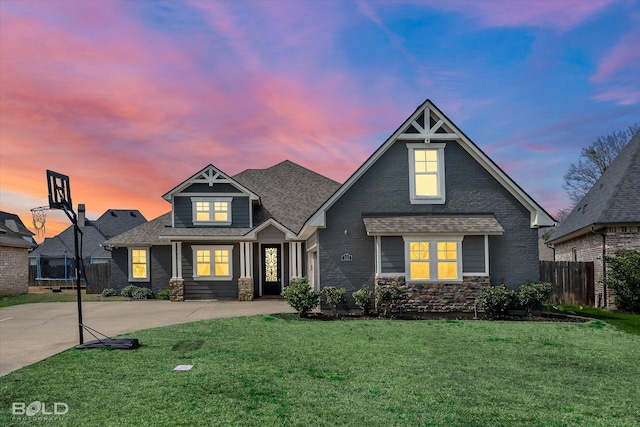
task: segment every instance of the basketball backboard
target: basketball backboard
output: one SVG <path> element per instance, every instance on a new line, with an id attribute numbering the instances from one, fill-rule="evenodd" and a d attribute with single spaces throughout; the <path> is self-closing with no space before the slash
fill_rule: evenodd
<path id="1" fill-rule="evenodd" d="M 73 207 L 71 197 L 69 181 L 69 177 L 67 176 L 53 171 L 47 170 L 48 195 L 49 203 L 49 207 L 52 209 L 61 209 L 69 211 L 73 211 Z"/>

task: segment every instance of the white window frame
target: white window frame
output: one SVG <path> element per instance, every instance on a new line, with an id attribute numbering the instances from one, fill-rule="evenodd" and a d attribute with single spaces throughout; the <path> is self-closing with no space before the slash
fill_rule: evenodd
<path id="1" fill-rule="evenodd" d="M 192 220 L 194 225 L 204 224 L 211 225 L 225 225 L 227 226 L 232 224 L 232 197 L 191 197 L 192 207 Z M 228 217 L 226 221 L 215 221 L 215 202 L 223 202 L 227 203 L 228 209 L 227 211 Z M 196 207 L 199 202 L 209 203 L 209 219 L 204 221 L 197 220 L 197 211 Z"/>
<path id="2" fill-rule="evenodd" d="M 465 277 L 489 277 L 489 252 L 488 235 L 483 235 L 484 240 L 484 271 L 472 272 L 464 272 L 463 275 Z"/>
<path id="3" fill-rule="evenodd" d="M 228 281 L 233 279 L 233 245 L 192 245 L 193 269 L 193 278 L 202 281 Z M 215 250 L 225 250 L 229 251 L 229 275 L 223 276 L 217 276 L 215 273 L 216 262 L 215 261 Z M 205 276 L 198 276 L 197 271 L 197 250 L 210 250 L 210 267 L 211 275 Z"/>
<path id="4" fill-rule="evenodd" d="M 462 241 L 464 236 L 457 236 L 403 236 L 405 244 L 405 248 L 404 252 L 405 258 L 405 281 L 415 283 L 459 283 L 463 281 L 462 262 Z M 438 279 L 438 270 L 437 247 L 437 242 L 456 242 L 457 279 Z M 418 279 L 412 280 L 411 275 L 410 244 L 417 242 L 429 242 L 429 257 L 430 279 Z"/>
<path id="5" fill-rule="evenodd" d="M 133 282 L 150 282 L 150 247 L 128 247 L 128 281 Z M 146 267 L 146 277 L 141 278 L 137 278 L 133 276 L 133 250 L 140 250 L 145 251 Z"/>
<path id="6" fill-rule="evenodd" d="M 445 175 L 444 152 L 447 143 L 406 143 L 408 150 L 409 167 L 410 201 L 413 204 L 444 204 L 446 200 L 445 187 Z M 434 196 L 422 196 L 416 194 L 415 150 L 432 150 L 437 151 L 438 171 L 437 169 L 438 189 L 438 195 Z"/>

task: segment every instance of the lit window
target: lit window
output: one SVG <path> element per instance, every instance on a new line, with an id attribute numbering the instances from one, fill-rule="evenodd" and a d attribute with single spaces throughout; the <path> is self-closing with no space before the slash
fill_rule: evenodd
<path id="1" fill-rule="evenodd" d="M 194 260 L 194 278 L 201 280 L 230 280 L 232 277 L 232 246 L 193 246 Z"/>
<path id="2" fill-rule="evenodd" d="M 408 240 L 406 247 L 408 252 L 407 261 L 408 280 L 417 281 L 440 281 L 444 280 L 457 281 L 461 280 L 462 276 L 461 261 L 460 257 L 461 253 L 461 244 L 462 238 L 457 238 L 454 240 L 434 240 L 422 239 Z"/>
<path id="3" fill-rule="evenodd" d="M 232 198 L 215 198 L 195 197 L 192 198 L 193 214 L 193 220 L 194 224 L 200 224 L 205 223 L 213 225 L 231 225 L 231 214 Z"/>
<path id="4" fill-rule="evenodd" d="M 410 197 L 411 203 L 445 203 L 444 171 L 444 150 L 445 144 L 441 143 L 435 144 L 413 143 L 407 145 L 409 152 L 410 192 Z"/>
<path id="5" fill-rule="evenodd" d="M 149 281 L 149 248 L 129 248 L 129 281 Z"/>

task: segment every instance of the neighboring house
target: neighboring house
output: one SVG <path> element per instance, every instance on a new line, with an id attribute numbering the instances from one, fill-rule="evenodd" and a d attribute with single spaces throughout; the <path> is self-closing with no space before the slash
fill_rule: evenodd
<path id="1" fill-rule="evenodd" d="M 28 255 L 29 251 L 37 246 L 33 239 L 33 233 L 27 229 L 23 223 L 17 215 L 5 212 L 0 212 L 0 295 L 20 294 L 28 292 Z"/>
<path id="2" fill-rule="evenodd" d="M 595 302 L 598 306 L 613 307 L 613 294 L 610 289 L 605 289 L 601 279 L 607 274 L 605 256 L 613 256 L 620 251 L 639 249 L 640 245 L 640 131 L 631 139 L 627 145 L 568 216 L 555 230 L 549 242 L 555 248 L 555 261 L 577 261 L 594 263 Z"/>
<path id="3" fill-rule="evenodd" d="M 79 203 L 77 218 L 82 235 L 81 248 L 81 254 L 86 263 L 105 263 L 111 261 L 111 253 L 102 247 L 103 242 L 137 226 L 146 223 L 146 219 L 138 210 L 122 209 L 109 209 L 95 221 L 87 220 L 85 205 Z M 55 237 L 45 239 L 43 243 L 29 255 L 31 265 L 37 266 L 36 277 L 47 279 L 66 279 L 75 278 L 74 262 L 75 248 L 73 224 Z"/>
<path id="4" fill-rule="evenodd" d="M 113 247 L 114 269 L 112 278 L 119 288 L 133 282 L 157 290 L 171 285 L 173 299 L 211 297 L 250 299 L 254 296 L 278 295 L 291 278 L 306 275 L 315 289 L 331 286 L 347 288 L 348 294 L 362 287 L 398 282 L 408 286 L 410 309 L 435 311 L 470 310 L 481 286 L 504 283 L 513 288 L 524 282 L 539 279 L 537 227 L 554 225 L 554 219 L 515 183 L 427 99 L 342 186 L 289 161 L 261 170 L 248 170 L 231 178 L 210 164 L 163 196 L 172 206 L 171 212 L 104 243 Z"/>

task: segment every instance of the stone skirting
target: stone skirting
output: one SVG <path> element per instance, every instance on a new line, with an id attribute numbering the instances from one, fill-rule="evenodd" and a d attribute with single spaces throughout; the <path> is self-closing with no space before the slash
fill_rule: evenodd
<path id="1" fill-rule="evenodd" d="M 253 278 L 248 277 L 242 277 L 238 279 L 238 301 L 252 301 L 254 297 L 254 289 Z"/>
<path id="2" fill-rule="evenodd" d="M 179 301 L 184 301 L 185 291 L 185 283 L 184 279 L 180 278 L 172 277 L 169 282 L 170 292 L 170 301 L 174 302 Z"/>
<path id="3" fill-rule="evenodd" d="M 464 311 L 470 312 L 474 310 L 475 301 L 482 287 L 490 286 L 490 277 L 464 277 L 462 283 L 406 283 L 404 275 L 396 277 L 377 277 L 375 287 L 396 285 L 405 290 L 405 299 L 391 309 L 392 311 L 413 312 L 423 313 L 430 312 L 441 312 Z"/>

